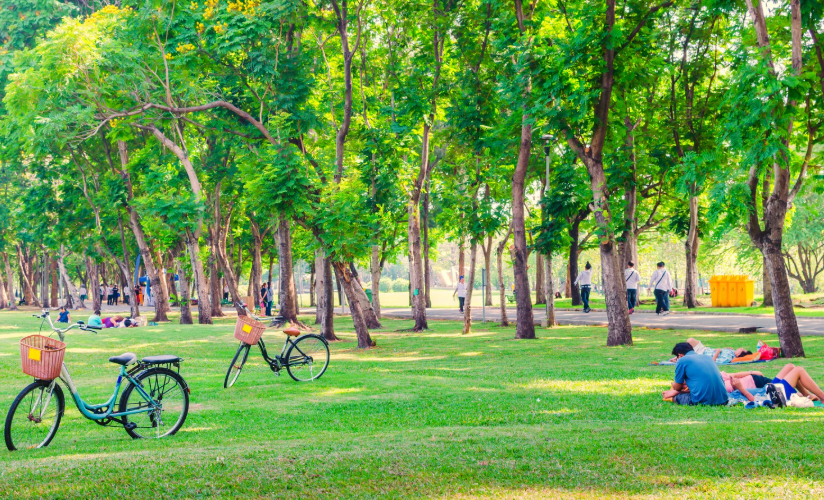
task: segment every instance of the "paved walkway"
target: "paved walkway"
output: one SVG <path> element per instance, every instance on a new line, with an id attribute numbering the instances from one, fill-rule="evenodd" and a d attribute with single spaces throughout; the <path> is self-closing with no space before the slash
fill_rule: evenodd
<path id="1" fill-rule="evenodd" d="M 688 314 L 674 312 L 666 316 L 644 313 L 636 313 L 630 316 L 633 326 L 666 329 L 687 329 L 732 332 L 739 332 L 740 328 L 756 327 L 757 331 L 778 334 L 774 317 L 760 317 L 712 314 L 714 315 Z M 585 314 L 580 310 L 556 310 L 556 322 L 561 325 L 598 326 L 607 326 L 606 311 L 593 311 Z M 824 336 L 824 318 L 797 317 L 799 328 L 802 335 L 809 336 Z M 439 319 L 462 320 L 462 314 L 456 309 L 427 309 L 427 317 L 431 319 Z M 407 308 L 383 308 L 382 316 L 402 318 L 411 318 L 411 310 Z M 499 308 L 486 307 L 486 321 L 500 321 Z M 535 325 L 539 325 L 545 317 L 545 310 L 533 309 Z M 473 321 L 482 321 L 482 309 L 473 307 Z M 507 308 L 507 317 L 511 320 L 516 319 L 516 309 Z"/>
<path id="2" fill-rule="evenodd" d="M 641 327 L 667 329 L 688 329 L 714 331 L 737 332 L 742 328 L 757 328 L 757 331 L 778 334 L 773 316 L 753 316 L 689 313 L 674 312 L 663 317 L 650 313 L 636 313 L 631 316 L 632 325 Z M 606 311 L 593 311 L 585 314 L 580 310 L 556 310 L 556 321 L 562 325 L 595 326 L 607 326 Z M 808 317 L 796 317 L 801 334 L 807 336 L 824 336 L 824 318 Z M 427 317 L 431 319 L 462 320 L 463 315 L 456 309 L 427 309 Z M 383 308 L 382 316 L 406 319 L 411 318 L 411 308 Z M 112 306 L 102 305 L 102 313 L 129 313 L 129 307 L 124 305 Z M 498 307 L 486 307 L 486 321 L 500 321 L 500 311 Z M 545 317 L 545 312 L 542 308 L 533 310 L 535 324 L 539 325 Z M 473 311 L 473 321 L 481 322 L 483 311 L 477 306 Z M 516 319 L 516 309 L 507 307 L 507 315 L 510 320 Z M 301 314 L 314 314 L 314 308 L 301 308 Z M 234 308 L 224 306 L 224 311 L 231 316 L 235 313 Z M 153 311 L 153 309 L 143 306 L 140 311 Z M 342 311 L 338 305 L 336 312 Z"/>

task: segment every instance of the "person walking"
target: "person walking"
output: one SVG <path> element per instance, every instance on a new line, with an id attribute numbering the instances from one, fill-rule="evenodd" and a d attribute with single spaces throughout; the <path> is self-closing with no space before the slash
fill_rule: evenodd
<path id="1" fill-rule="evenodd" d="M 123 291 L 124 304 L 129 305 L 130 305 L 130 289 L 128 286 L 124 286 Z"/>
<path id="2" fill-rule="evenodd" d="M 104 299 L 105 295 L 106 289 L 105 285 L 101 284 L 99 287 L 100 302 L 102 303 Z"/>
<path id="3" fill-rule="evenodd" d="M 625 280 L 627 292 L 627 301 L 630 315 L 634 313 L 634 308 L 637 302 L 637 289 L 640 281 L 640 277 L 634 266 L 634 262 L 629 261 L 625 270 Z"/>
<path id="4" fill-rule="evenodd" d="M 266 310 L 266 317 L 271 316 L 272 312 L 271 311 L 274 298 L 274 295 L 272 287 L 268 286 L 268 283 L 264 283 L 264 287 L 265 291 L 264 298 Z"/>
<path id="5" fill-rule="evenodd" d="M 586 262 L 584 271 L 580 272 L 574 283 L 579 285 L 581 298 L 583 302 L 584 307 L 583 311 L 586 313 L 590 313 L 589 301 L 592 285 L 592 267 L 590 263 Z"/>
<path id="6" fill-rule="evenodd" d="M 85 286 L 81 285 L 79 292 L 81 301 L 82 301 L 86 300 L 87 296 L 87 290 Z"/>
<path id="7" fill-rule="evenodd" d="M 464 276 L 460 276 L 459 281 L 453 294 L 453 298 L 457 295 L 459 302 L 459 308 L 460 312 L 464 312 L 464 306 L 466 294 L 466 287 L 464 279 Z"/>
<path id="8" fill-rule="evenodd" d="M 112 291 L 113 305 L 118 305 L 120 290 L 119 292 L 119 288 L 116 284 L 114 285 L 113 286 Z"/>
<path id="9" fill-rule="evenodd" d="M 223 291 L 223 299 L 224 301 L 228 301 L 229 295 L 229 288 L 227 284 L 224 284 Z"/>
<path id="10" fill-rule="evenodd" d="M 660 315 L 669 315 L 669 293 L 673 287 L 673 283 L 669 273 L 665 266 L 665 262 L 658 262 L 656 271 L 652 274 L 650 282 L 650 288 L 654 289 L 654 293 L 656 300 L 656 313 Z"/>

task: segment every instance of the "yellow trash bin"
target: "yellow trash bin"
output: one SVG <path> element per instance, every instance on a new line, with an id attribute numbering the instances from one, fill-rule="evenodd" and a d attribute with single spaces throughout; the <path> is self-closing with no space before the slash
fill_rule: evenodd
<path id="1" fill-rule="evenodd" d="M 743 293 L 743 276 L 735 275 L 730 276 L 728 296 L 729 303 L 729 307 L 738 307 L 742 305 L 744 300 Z"/>
<path id="2" fill-rule="evenodd" d="M 723 275 L 719 277 L 719 286 L 718 303 L 718 307 L 729 307 L 729 276 Z"/>
<path id="3" fill-rule="evenodd" d="M 744 287 L 743 289 L 744 291 L 745 303 L 742 305 L 745 307 L 750 307 L 754 300 L 754 281 L 748 277 L 746 277 L 743 283 Z"/>

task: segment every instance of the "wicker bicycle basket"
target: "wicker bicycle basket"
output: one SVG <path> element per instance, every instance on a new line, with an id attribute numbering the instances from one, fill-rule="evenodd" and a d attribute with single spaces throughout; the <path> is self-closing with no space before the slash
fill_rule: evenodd
<path id="1" fill-rule="evenodd" d="M 265 328 L 264 324 L 248 316 L 239 316 L 236 325 L 234 333 L 235 338 L 247 344 L 252 345 L 256 344 L 260 339 Z"/>
<path id="2" fill-rule="evenodd" d="M 66 344 L 58 340 L 39 335 L 33 335 L 21 339 L 20 344 L 22 371 L 26 374 L 41 380 L 52 380 L 60 376 L 61 369 L 63 362 L 65 352 Z"/>

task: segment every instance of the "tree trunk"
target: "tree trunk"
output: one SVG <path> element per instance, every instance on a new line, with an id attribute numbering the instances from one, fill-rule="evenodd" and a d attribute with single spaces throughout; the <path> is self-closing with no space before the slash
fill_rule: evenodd
<path id="1" fill-rule="evenodd" d="M 535 270 L 536 274 L 535 285 L 535 289 L 536 295 L 535 304 L 547 304 L 547 298 L 545 294 L 544 258 L 542 254 L 536 253 L 535 256 Z"/>
<path id="2" fill-rule="evenodd" d="M 190 305 L 189 286 L 184 267 L 182 264 L 182 258 L 179 254 L 173 261 L 179 277 L 180 299 L 180 324 L 193 324 Z M 180 247 L 179 252 L 181 253 L 186 250 Z M 187 244 L 189 238 L 187 234 Z M 201 300 L 197 301 L 200 305 Z M 209 319 L 211 323 L 211 317 Z"/>
<path id="3" fill-rule="evenodd" d="M 50 261 L 50 273 L 49 271 L 50 279 L 50 286 L 51 304 L 56 307 L 58 303 L 58 290 L 59 292 L 58 283 L 58 266 L 57 261 L 53 256 Z"/>
<path id="4" fill-rule="evenodd" d="M 315 296 L 315 262 L 313 261 L 310 266 L 309 294 L 309 300 L 310 302 L 309 307 L 317 307 Z"/>
<path id="5" fill-rule="evenodd" d="M 279 260 L 278 258 L 280 283 L 279 290 L 279 313 L 286 321 L 294 323 L 297 322 L 297 305 L 295 292 L 292 253 L 292 243 L 290 222 L 285 216 L 280 215 L 277 234 L 279 253 Z"/>
<path id="6" fill-rule="evenodd" d="M 188 228 L 185 233 L 185 245 L 188 252 L 193 273 L 193 280 L 197 288 L 198 300 L 198 324 L 213 324 L 211 303 L 209 295 L 209 284 L 206 278 L 203 263 L 200 257 L 198 238 L 196 234 L 195 235 Z M 191 324 L 191 316 L 188 293 L 188 285 L 183 283 L 183 275 L 178 271 L 181 281 L 181 294 L 185 294 L 187 313 L 189 316 L 189 323 L 183 323 L 183 319 L 181 316 L 181 324 Z M 216 298 L 219 306 L 221 297 L 219 294 Z M 176 268 L 181 269 L 179 262 L 176 262 Z"/>
<path id="7" fill-rule="evenodd" d="M 686 269 L 684 299 L 684 305 L 688 308 L 695 308 L 700 305 L 697 299 L 698 280 L 697 263 L 697 257 L 699 248 L 698 227 L 698 199 L 695 195 L 690 198 L 690 225 L 688 235 L 685 243 Z"/>
<path id="8" fill-rule="evenodd" d="M 511 226 L 502 241 L 498 244 L 496 252 L 497 262 L 497 266 L 498 284 L 500 304 L 501 320 L 500 326 L 504 327 L 509 326 L 506 309 L 507 304 L 506 297 L 506 289 L 503 278 L 503 253 L 511 232 Z"/>
<path id="9" fill-rule="evenodd" d="M 766 256 L 762 255 L 762 277 L 763 299 L 761 307 L 773 307 L 774 305 L 772 289 L 769 273 L 769 265 Z"/>
<path id="10" fill-rule="evenodd" d="M 31 306 L 42 307 L 34 292 L 33 286 L 31 282 L 32 276 L 34 274 L 29 268 L 30 263 L 27 261 L 31 259 L 26 259 L 21 249 L 19 243 L 16 247 L 17 249 L 18 263 L 21 271 L 20 275 L 23 282 L 24 298 L 25 304 Z"/>
<path id="11" fill-rule="evenodd" d="M 380 262 L 380 247 L 377 245 L 373 245 L 370 264 L 371 269 L 372 289 L 372 306 L 376 316 L 379 320 L 381 319 L 380 298 L 380 281 L 382 272 Z"/>
<path id="12" fill-rule="evenodd" d="M 493 240 L 493 236 L 490 234 L 487 238 L 487 244 L 483 246 L 484 262 L 485 276 L 486 282 L 484 287 L 485 305 L 488 306 L 493 306 L 492 298 L 491 279 L 491 256 Z"/>
<path id="13" fill-rule="evenodd" d="M 4 309 L 10 306 L 10 301 L 11 303 L 15 298 L 7 296 L 6 289 L 7 288 L 5 279 L 3 276 L 3 271 L 4 270 L 0 269 L 0 310 Z"/>
<path id="14" fill-rule="evenodd" d="M 254 299 L 256 304 L 260 304 L 262 300 L 261 290 L 262 286 L 262 254 L 261 250 L 263 242 L 263 237 L 258 224 L 250 215 L 249 217 L 251 230 L 253 238 L 253 257 L 252 270 L 250 284 L 253 290 Z"/>
<path id="15" fill-rule="evenodd" d="M 222 281 L 218 265 L 218 260 L 214 246 L 212 243 L 212 251 L 207 261 L 209 272 L 209 294 L 208 294 L 212 318 L 225 316 L 222 310 L 223 290 Z M 200 292 L 198 292 L 198 300 L 201 300 Z"/>
<path id="16" fill-rule="evenodd" d="M 477 258 L 477 242 L 473 239 L 470 245 L 470 262 L 468 278 L 466 281 L 466 296 L 464 306 L 464 321 L 463 334 L 468 334 L 471 330 L 472 321 L 471 308 L 471 302 L 473 293 Z"/>
<path id="17" fill-rule="evenodd" d="M 530 289 L 528 275 L 528 251 L 527 246 L 524 213 L 524 195 L 525 183 L 531 150 L 531 141 L 532 127 L 524 104 L 519 152 L 515 170 L 512 179 L 512 228 L 514 240 L 513 263 L 515 286 L 517 315 L 516 324 L 516 338 L 523 339 L 535 339 L 535 333 Z"/>
<path id="18" fill-rule="evenodd" d="M 354 291 L 355 281 L 346 264 L 339 262 L 333 262 L 332 264 L 336 275 L 344 290 L 349 301 L 350 310 L 354 325 L 358 341 L 358 348 L 365 348 L 372 347 L 376 344 L 371 338 L 369 334 L 368 328 L 361 309 L 360 303 Z"/>
<path id="19" fill-rule="evenodd" d="M 781 252 L 781 237 L 783 233 L 783 227 L 780 231 L 775 228 L 772 232 L 774 237 L 778 232 L 778 241 L 764 240 L 762 251 L 767 260 L 769 275 L 773 293 L 775 319 L 779 337 L 779 342 L 785 357 L 804 357 L 805 355 L 798 327 L 791 295 L 789 281 Z"/>
<path id="20" fill-rule="evenodd" d="M 58 267 L 60 275 L 68 292 L 68 293 L 72 300 L 72 304 L 75 305 L 75 310 L 81 310 L 86 309 L 80 300 L 79 295 L 76 287 L 71 281 L 66 270 L 64 262 L 64 252 L 63 245 L 61 245 L 58 257 Z"/>
<path id="21" fill-rule="evenodd" d="M 424 278 L 422 256 L 420 223 L 419 216 L 419 199 L 413 197 L 408 203 L 408 234 L 409 250 L 411 254 L 410 281 L 410 286 L 412 305 L 412 315 L 415 323 L 413 329 L 417 332 L 428 329 L 428 324 L 426 314 L 426 308 L 425 297 L 423 293 L 424 287 Z"/>
<path id="22" fill-rule="evenodd" d="M 92 311 L 100 311 L 101 307 L 100 287 L 99 268 L 99 264 L 89 256 L 85 256 L 85 265 L 89 279 L 89 285 L 87 289 L 89 296 L 92 300 Z"/>
<path id="23" fill-rule="evenodd" d="M 611 227 L 611 220 L 608 201 L 606 179 L 602 162 L 598 159 L 590 157 L 586 163 L 591 181 L 591 189 L 593 197 L 594 214 L 598 231 L 603 232 L 599 246 L 608 323 L 608 331 L 607 346 L 632 345 L 632 328 L 629 318 L 623 269 L 619 261 L 619 257 Z"/>
<path id="24" fill-rule="evenodd" d="M 352 290 L 356 299 L 359 301 L 361 310 L 368 328 L 371 329 L 381 328 L 381 324 L 377 317 L 375 312 L 363 288 L 357 275 L 353 272 L 354 266 L 349 262 L 350 275 L 353 277 Z"/>
<path id="25" fill-rule="evenodd" d="M 325 286 L 326 280 L 324 277 L 326 267 L 324 261 L 322 249 L 319 248 L 315 250 L 315 283 L 314 285 L 316 297 L 316 313 L 315 324 L 321 324 L 323 317 L 324 307 L 323 297 L 325 293 Z"/>
<path id="26" fill-rule="evenodd" d="M 325 339 L 330 341 L 339 340 L 334 331 L 334 293 L 331 257 L 323 257 L 323 271 L 319 285 L 319 289 L 324 290 L 320 299 L 321 312 L 321 333 Z"/>
<path id="27" fill-rule="evenodd" d="M 423 196 L 422 204 L 423 242 L 424 287 L 425 307 L 430 308 L 432 307 L 430 290 L 431 274 L 429 232 L 428 228 L 429 224 L 429 199 L 430 181 L 427 177 L 426 186 Z"/>
<path id="28" fill-rule="evenodd" d="M 11 265 L 8 253 L 4 252 L 3 257 L 6 275 L 6 289 L 8 296 L 9 310 L 17 310 L 18 308 L 17 302 L 14 291 L 14 280 L 13 269 Z"/>
<path id="29" fill-rule="evenodd" d="M 554 293 L 554 286 L 552 274 L 552 257 L 551 254 L 546 256 L 546 260 L 544 268 L 545 275 L 544 276 L 545 294 L 547 299 L 546 306 L 546 315 L 547 327 L 551 328 L 556 325 L 554 299 L 555 301 Z"/>

